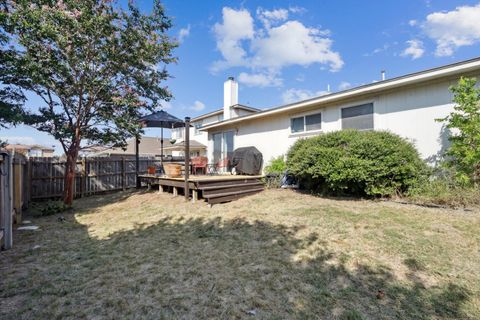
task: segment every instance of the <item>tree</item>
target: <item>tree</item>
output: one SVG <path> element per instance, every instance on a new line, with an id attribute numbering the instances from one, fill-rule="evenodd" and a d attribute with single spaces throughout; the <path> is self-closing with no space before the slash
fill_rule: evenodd
<path id="1" fill-rule="evenodd" d="M 444 118 L 438 120 L 446 123 L 447 128 L 452 129 L 452 133 L 449 138 L 451 144 L 446 153 L 446 165 L 455 169 L 456 179 L 463 184 L 473 184 L 478 187 L 480 180 L 480 88 L 476 88 L 476 78 L 461 78 L 457 85 L 450 88 L 454 95 L 453 101 L 455 102 L 454 111 Z"/>
<path id="2" fill-rule="evenodd" d="M 106 144 L 125 147 L 126 139 L 138 135 L 141 129 L 136 120 L 146 111 L 153 111 L 160 101 L 170 99 L 171 95 L 167 87 L 161 85 L 169 76 L 165 65 L 177 61 L 171 54 L 176 45 L 166 33 L 172 24 L 159 1 L 154 1 L 152 12 L 146 15 L 130 2 L 125 10 L 115 2 L 107 0 L 27 0 L 14 1 L 4 1 L 0 14 L 0 27 L 8 34 L 13 45 L 2 49 L 7 59 L 10 72 L 4 77 L 3 82 L 35 93 L 43 102 L 37 112 L 31 113 L 25 118 L 25 122 L 41 131 L 49 133 L 61 143 L 67 158 L 65 179 L 64 202 L 69 205 L 73 202 L 73 185 L 75 174 L 75 166 L 80 149 L 85 145 Z"/>
<path id="3" fill-rule="evenodd" d="M 7 128 L 11 125 L 15 125 L 21 121 L 24 114 L 22 108 L 25 97 L 21 91 L 14 87 L 3 84 L 3 75 L 8 73 L 7 63 L 5 55 L 3 55 L 3 51 L 0 51 L 0 129 Z M 0 30 L 0 47 L 7 43 L 8 38 L 5 33 Z M 4 146 L 6 143 L 0 140 L 0 148 Z"/>

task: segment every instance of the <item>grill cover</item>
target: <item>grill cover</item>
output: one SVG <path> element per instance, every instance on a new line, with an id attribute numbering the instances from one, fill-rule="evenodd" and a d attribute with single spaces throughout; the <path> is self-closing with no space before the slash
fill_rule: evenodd
<path id="1" fill-rule="evenodd" d="M 263 162 L 263 157 L 261 152 L 254 147 L 243 147 L 235 150 L 232 157 L 231 166 L 235 169 L 237 173 L 242 174 L 253 175 L 257 175 L 261 173 L 262 166 Z"/>

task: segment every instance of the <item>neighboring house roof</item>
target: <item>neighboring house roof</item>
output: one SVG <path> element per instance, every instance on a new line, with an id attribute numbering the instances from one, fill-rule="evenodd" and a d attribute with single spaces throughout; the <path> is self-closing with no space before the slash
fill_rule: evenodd
<path id="1" fill-rule="evenodd" d="M 139 150 L 139 155 L 160 155 L 161 151 L 161 145 L 160 138 L 154 137 L 147 137 L 143 136 L 140 141 Z M 121 148 L 109 148 L 94 154 L 89 154 L 90 157 L 94 156 L 111 155 L 135 155 L 135 139 L 133 138 L 128 140 L 127 141 L 127 145 L 125 151 Z M 166 145 L 166 141 L 169 142 L 164 137 L 164 148 Z"/>
<path id="2" fill-rule="evenodd" d="M 337 102 L 348 99 L 356 98 L 368 94 L 376 93 L 401 87 L 409 85 L 416 84 L 441 78 L 446 78 L 461 75 L 467 75 L 472 72 L 480 70 L 480 57 L 477 58 L 426 70 L 374 83 L 360 86 L 346 90 L 325 95 L 294 103 L 268 109 L 259 112 L 205 125 L 200 130 L 207 130 L 254 119 L 257 119 L 268 116 L 281 113 L 298 111 L 299 109 Z"/>
<path id="3" fill-rule="evenodd" d="M 193 122 L 201 120 L 212 116 L 217 115 L 223 114 L 223 108 L 204 114 L 191 119 L 191 122 Z M 253 112 L 259 112 L 262 110 L 255 108 L 246 106 L 244 105 L 238 104 L 231 107 L 235 109 L 240 109 Z"/>
<path id="4" fill-rule="evenodd" d="M 182 142 L 178 142 L 172 145 L 164 145 L 164 150 L 169 150 L 176 151 L 178 150 L 183 151 L 185 147 L 185 145 L 184 141 L 180 141 Z M 205 149 L 208 147 L 207 146 L 195 140 L 190 140 L 190 149 L 193 150 Z"/>
<path id="5" fill-rule="evenodd" d="M 97 145 L 93 146 L 89 146 L 82 148 L 81 152 L 86 153 L 94 153 L 103 151 L 109 149 L 111 149 L 111 147 L 105 146 L 100 146 Z"/>
<path id="6" fill-rule="evenodd" d="M 47 152 L 54 152 L 54 150 L 53 148 L 40 145 L 36 144 L 35 145 L 15 144 L 7 144 L 5 148 L 5 149 L 10 150 L 14 150 L 14 149 L 19 151 L 22 150 L 28 151 L 34 149 L 41 150 Z"/>

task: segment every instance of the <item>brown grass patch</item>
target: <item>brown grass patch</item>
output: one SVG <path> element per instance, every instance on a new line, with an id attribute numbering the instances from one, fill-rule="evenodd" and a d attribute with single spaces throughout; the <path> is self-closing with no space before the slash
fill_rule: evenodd
<path id="1" fill-rule="evenodd" d="M 424 208 L 372 201 L 324 199 L 285 190 L 269 190 L 257 195 L 209 209 L 204 203 L 191 204 L 170 195 L 150 192 L 124 193 L 87 198 L 77 201 L 73 214 L 65 214 L 66 222 L 59 222 L 56 216 L 33 219 L 42 229 L 36 232 L 15 232 L 15 249 L 1 253 L 0 317 L 5 319 L 36 318 L 176 318 L 185 319 L 238 318 L 285 319 L 300 318 L 353 319 L 422 318 L 455 319 L 480 317 L 480 284 L 478 278 L 480 267 L 480 216 L 478 212 L 470 213 Z M 385 297 L 377 299 L 379 289 L 385 291 Z"/>

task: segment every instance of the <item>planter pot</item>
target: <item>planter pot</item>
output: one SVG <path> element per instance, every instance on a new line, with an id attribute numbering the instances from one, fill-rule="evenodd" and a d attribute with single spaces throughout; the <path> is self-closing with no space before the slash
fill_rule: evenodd
<path id="1" fill-rule="evenodd" d="M 152 175 L 156 174 L 156 167 L 154 166 L 148 166 L 148 174 L 152 174 Z"/>
<path id="2" fill-rule="evenodd" d="M 167 177 L 176 178 L 181 176 L 181 164 L 167 163 L 169 164 L 164 163 L 164 170 Z"/>

